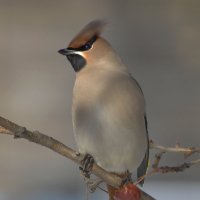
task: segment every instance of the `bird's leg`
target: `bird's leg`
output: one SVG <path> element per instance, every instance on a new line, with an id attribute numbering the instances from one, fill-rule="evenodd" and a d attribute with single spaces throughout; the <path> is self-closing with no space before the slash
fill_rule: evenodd
<path id="1" fill-rule="evenodd" d="M 94 163 L 94 159 L 90 154 L 86 154 L 81 162 L 81 166 L 79 167 L 81 175 L 82 177 L 83 175 L 84 180 L 88 187 L 90 192 L 93 193 L 96 189 L 96 188 L 104 181 L 100 179 L 94 180 L 96 179 L 90 179 L 90 176 L 92 168 Z"/>
<path id="2" fill-rule="evenodd" d="M 92 179 L 89 177 L 85 176 L 85 175 L 81 169 L 80 172 L 80 173 L 84 180 L 84 181 L 88 187 L 90 193 L 91 191 L 91 193 L 95 192 L 95 191 L 98 186 L 101 190 L 102 188 L 99 187 L 99 185 L 104 181 L 100 179 Z"/>
<path id="3" fill-rule="evenodd" d="M 94 162 L 94 158 L 89 154 L 86 154 L 81 162 L 81 166 L 79 168 L 81 172 L 82 172 L 85 177 L 90 178 L 91 170 L 93 166 Z"/>
<path id="4" fill-rule="evenodd" d="M 131 174 L 132 175 L 129 171 L 130 170 L 127 170 L 122 178 L 122 185 L 121 183 L 122 186 L 126 184 L 134 182 L 132 180 Z"/>

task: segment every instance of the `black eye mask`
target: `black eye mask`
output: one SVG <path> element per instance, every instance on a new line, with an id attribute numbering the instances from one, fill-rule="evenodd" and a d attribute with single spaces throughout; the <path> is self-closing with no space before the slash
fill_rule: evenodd
<path id="1" fill-rule="evenodd" d="M 94 36 L 86 43 L 82 46 L 78 48 L 72 48 L 70 47 L 66 49 L 70 50 L 83 51 L 89 50 L 92 46 L 93 44 L 97 39 L 98 37 L 96 35 Z"/>
<path id="2" fill-rule="evenodd" d="M 67 58 L 70 62 L 75 71 L 76 72 L 80 71 L 86 64 L 87 63 L 85 58 L 77 53 L 76 55 L 76 52 L 85 51 L 89 50 L 92 46 L 95 41 L 97 40 L 98 36 L 94 35 L 96 36 L 94 36 L 86 43 L 82 46 L 78 48 L 73 48 L 69 47 L 64 49 L 60 49 L 58 52 L 63 55 L 67 57 Z"/>

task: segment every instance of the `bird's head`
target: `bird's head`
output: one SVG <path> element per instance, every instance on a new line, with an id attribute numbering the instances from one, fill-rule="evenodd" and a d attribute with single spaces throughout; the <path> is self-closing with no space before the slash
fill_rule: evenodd
<path id="1" fill-rule="evenodd" d="M 107 41 L 100 36 L 106 24 L 105 22 L 100 20 L 96 20 L 91 22 L 84 27 L 78 34 L 69 44 L 67 48 L 62 49 L 58 51 L 61 54 L 66 56 L 70 62 L 76 72 L 78 72 L 82 69 L 87 66 L 94 66 L 98 63 L 102 62 L 106 56 L 110 54 L 109 53 L 113 51 L 111 47 Z"/>

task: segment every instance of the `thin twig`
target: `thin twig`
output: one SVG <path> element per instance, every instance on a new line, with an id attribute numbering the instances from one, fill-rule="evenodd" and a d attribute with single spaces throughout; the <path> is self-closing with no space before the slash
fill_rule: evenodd
<path id="1" fill-rule="evenodd" d="M 158 152 L 160 153 L 155 154 L 155 159 L 152 165 L 152 168 L 158 168 L 160 162 L 162 157 L 165 152 L 163 151 Z"/>
<path id="2" fill-rule="evenodd" d="M 159 150 L 159 153 L 155 154 L 155 159 L 152 165 L 152 170 L 149 171 L 147 175 L 148 176 L 153 174 L 154 173 L 166 173 L 181 172 L 189 168 L 194 165 L 199 164 L 200 164 L 200 159 L 195 160 L 191 161 L 185 162 L 176 166 L 159 166 L 161 159 L 164 153 L 168 152 L 177 153 L 183 153 L 185 157 L 186 158 L 190 156 L 195 153 L 200 153 L 200 149 L 199 148 L 191 147 L 184 148 L 179 145 L 177 145 L 174 147 L 166 147 L 159 145 L 155 144 L 151 139 L 150 144 L 150 148 L 154 149 Z"/>
<path id="3" fill-rule="evenodd" d="M 189 162 L 185 162 L 182 164 L 175 166 L 160 166 L 159 168 L 159 164 L 161 160 L 163 155 L 166 152 L 160 151 L 159 153 L 155 155 L 155 159 L 152 165 L 152 168 L 144 175 L 137 180 L 134 184 L 137 185 L 144 179 L 147 177 L 151 176 L 156 173 L 163 173 L 161 174 L 167 173 L 182 172 L 187 169 L 188 169 L 192 166 L 198 164 L 200 164 L 200 159 L 197 159 Z"/>
<path id="4" fill-rule="evenodd" d="M 155 154 L 155 159 L 151 167 L 153 168 L 149 169 L 147 173 L 138 179 L 135 183 L 136 186 L 140 182 L 147 177 L 152 175 L 156 173 L 168 173 L 181 172 L 189 168 L 194 165 L 199 164 L 200 164 L 200 159 L 195 160 L 182 163 L 182 164 L 175 166 L 159 166 L 161 160 L 163 155 L 167 152 L 174 153 L 183 153 L 185 158 L 187 158 L 193 154 L 196 153 L 200 153 L 200 148 L 190 147 L 180 147 L 180 145 L 176 145 L 175 147 L 166 147 L 159 145 L 155 144 L 151 139 L 149 142 L 150 145 L 149 145 L 151 149 L 159 150 L 159 152 Z"/>
<path id="5" fill-rule="evenodd" d="M 179 145 L 174 146 L 176 147 L 166 147 L 156 144 L 151 140 L 150 139 L 149 145 L 150 143 L 150 148 L 153 149 L 159 150 L 164 152 L 179 153 L 183 153 L 185 157 L 188 157 L 195 153 L 200 153 L 200 148 L 190 147 L 182 147 Z"/>

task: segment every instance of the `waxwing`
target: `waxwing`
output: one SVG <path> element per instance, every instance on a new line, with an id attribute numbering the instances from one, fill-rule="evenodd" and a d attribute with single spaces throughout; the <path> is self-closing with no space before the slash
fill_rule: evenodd
<path id="1" fill-rule="evenodd" d="M 59 53 L 66 56 L 70 62 L 76 73 L 76 78 L 73 91 L 73 99 L 72 114 L 75 139 L 80 153 L 91 155 L 99 166 L 110 172 L 122 175 L 128 171 L 133 172 L 137 170 L 137 174 L 138 178 L 144 175 L 147 169 L 149 153 L 148 142 L 147 123 L 145 109 L 145 100 L 141 88 L 137 82 L 128 71 L 127 67 L 123 63 L 118 55 L 112 47 L 101 35 L 103 29 L 106 23 L 100 20 L 96 20 L 85 26 L 80 32 L 69 44 L 67 48 L 59 50 Z"/>

